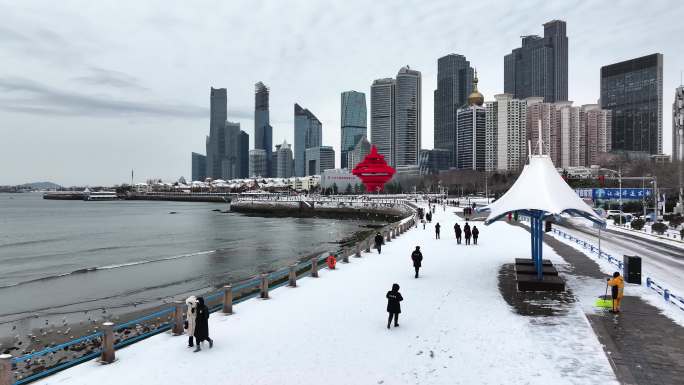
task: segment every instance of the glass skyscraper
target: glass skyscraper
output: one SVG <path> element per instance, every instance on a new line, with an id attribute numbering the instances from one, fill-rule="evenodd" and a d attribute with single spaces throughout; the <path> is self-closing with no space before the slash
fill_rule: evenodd
<path id="1" fill-rule="evenodd" d="M 365 94 L 357 91 L 345 91 L 341 95 L 341 168 L 349 168 L 348 157 L 348 153 L 353 150 L 355 145 L 361 140 L 361 138 L 367 135 L 367 114 Z"/>
<path id="2" fill-rule="evenodd" d="M 204 181 L 206 178 L 206 156 L 198 153 L 192 152 L 192 170 L 191 174 L 192 176 L 192 181 Z"/>
<path id="3" fill-rule="evenodd" d="M 394 167 L 394 154 L 393 150 L 394 144 L 395 120 L 395 102 L 396 82 L 393 78 L 376 79 L 371 86 L 371 115 L 370 119 L 371 131 L 371 144 L 376 146 L 379 154 L 384 156 L 385 161 L 390 165 Z"/>
<path id="4" fill-rule="evenodd" d="M 306 150 L 310 148 L 320 147 L 322 144 L 322 124 L 314 114 L 295 103 L 294 108 L 294 146 L 295 176 L 301 177 L 306 175 Z"/>
<path id="5" fill-rule="evenodd" d="M 447 167 L 455 167 L 457 162 L 456 133 L 456 110 L 467 105 L 467 98 L 472 91 L 472 87 L 474 70 L 464 56 L 456 54 L 450 54 L 438 59 L 437 88 L 434 92 L 434 148 L 449 151 L 449 160 Z"/>
<path id="6" fill-rule="evenodd" d="M 395 105 L 396 111 L 394 129 L 394 148 L 393 153 L 395 166 L 418 165 L 418 159 L 421 146 L 421 72 L 411 69 L 408 65 L 400 69 L 397 75 L 396 82 L 396 90 Z"/>
<path id="7" fill-rule="evenodd" d="M 222 177 L 222 162 L 225 155 L 225 124 L 227 117 L 227 91 L 224 87 L 216 89 L 212 87 L 210 91 L 210 133 L 206 140 L 206 176 L 217 179 Z"/>
<path id="8" fill-rule="evenodd" d="M 504 92 L 511 95 L 516 99 L 523 99 L 528 97 L 537 96 L 543 97 L 545 102 L 567 101 L 568 97 L 568 39 L 566 33 L 566 22 L 558 20 L 553 20 L 544 24 L 544 36 L 530 35 L 522 37 L 522 46 L 515 49 L 509 54 L 504 57 Z"/>
<path id="9" fill-rule="evenodd" d="M 612 150 L 623 152 L 642 152 L 652 154 L 662 154 L 662 136 L 663 54 L 654 54 L 601 67 L 601 95 L 600 99 L 601 107 L 612 111 Z"/>
<path id="10" fill-rule="evenodd" d="M 238 154 L 240 169 L 239 178 L 249 178 L 249 136 L 246 132 L 241 130 L 239 136 L 239 156 Z"/>
<path id="11" fill-rule="evenodd" d="M 267 170 L 271 170 L 271 153 L 273 148 L 272 139 L 272 127 L 269 122 L 269 89 L 261 82 L 255 83 L 255 115 L 254 119 L 255 127 L 255 149 L 262 149 L 266 151 Z M 268 176 L 268 171 L 262 176 Z"/>

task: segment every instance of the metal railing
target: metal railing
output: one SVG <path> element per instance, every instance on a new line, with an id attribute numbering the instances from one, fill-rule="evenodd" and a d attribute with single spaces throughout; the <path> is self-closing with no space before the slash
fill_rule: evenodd
<path id="1" fill-rule="evenodd" d="M 173 306 L 165 307 L 153 313 L 116 325 L 109 322 L 102 323 L 102 330 L 70 341 L 16 357 L 6 354 L 0 355 L 0 385 L 21 385 L 40 379 L 62 370 L 99 357 L 101 363 L 113 363 L 116 350 L 163 332 L 171 330 L 174 335 L 182 335 L 186 307 L 184 301 L 176 301 Z M 374 235 L 371 235 L 337 252 L 328 252 L 273 272 L 261 274 L 233 285 L 226 285 L 223 289 L 205 296 L 205 302 L 211 312 L 221 311 L 226 314 L 232 314 L 232 306 L 258 296 L 268 298 L 268 291 L 285 285 L 296 286 L 296 281 L 305 276 L 318 277 L 318 270 L 326 268 L 325 261 L 329 255 L 333 255 L 344 263 L 348 263 L 350 256 L 360 257 L 362 251 L 369 252 L 372 246 Z M 414 216 L 410 215 L 399 221 L 390 224 L 380 229 L 383 239 L 390 240 L 414 227 Z M 412 209 L 409 205 L 399 203 L 408 209 Z"/>

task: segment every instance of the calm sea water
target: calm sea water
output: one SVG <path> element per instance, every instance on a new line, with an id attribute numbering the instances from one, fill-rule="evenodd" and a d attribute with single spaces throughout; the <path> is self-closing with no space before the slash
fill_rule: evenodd
<path id="1" fill-rule="evenodd" d="M 303 256 L 336 248 L 336 242 L 362 229 L 367 222 L 308 218 L 262 218 L 212 211 L 229 209 L 226 204 L 132 201 L 92 202 L 43 200 L 41 194 L 0 194 L 0 337 L 9 325 L 22 321 L 25 329 L 34 326 L 24 320 L 85 314 L 103 309 L 113 312 L 154 305 L 186 293 L 202 292 L 264 272 L 281 268 Z"/>

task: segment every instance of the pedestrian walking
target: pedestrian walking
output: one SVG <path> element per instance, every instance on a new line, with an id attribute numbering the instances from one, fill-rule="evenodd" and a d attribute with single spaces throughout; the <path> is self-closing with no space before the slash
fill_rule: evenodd
<path id="1" fill-rule="evenodd" d="M 474 245 L 477 245 L 478 235 L 479 237 L 479 231 L 476 226 L 473 226 L 472 231 L 471 230 Z"/>
<path id="2" fill-rule="evenodd" d="M 386 297 L 388 301 L 387 307 L 387 311 L 389 314 L 387 324 L 387 329 L 390 329 L 390 325 L 393 318 L 394 320 L 394 327 L 398 327 L 398 317 L 401 312 L 400 302 L 403 301 L 403 297 L 399 292 L 400 286 L 395 283 L 392 286 L 392 290 L 387 292 Z"/>
<path id="3" fill-rule="evenodd" d="M 194 352 L 198 352 L 201 351 L 201 344 L 204 340 L 209 342 L 209 347 L 213 349 L 213 340 L 209 336 L 208 324 L 209 316 L 209 308 L 205 305 L 203 297 L 197 297 L 196 324 L 194 330 L 194 335 L 196 342 L 196 347 Z"/>
<path id="4" fill-rule="evenodd" d="M 609 312 L 616 313 L 620 313 L 620 304 L 622 299 L 624 295 L 624 280 L 618 271 L 613 273 L 613 278 L 608 278 L 607 285 L 611 287 L 612 308 Z"/>
<path id="5" fill-rule="evenodd" d="M 374 239 L 375 247 L 378 251 L 378 254 L 381 254 L 381 248 L 384 241 L 384 238 L 378 231 Z"/>
<path id="6" fill-rule="evenodd" d="M 426 215 L 427 222 L 430 223 L 431 223 L 432 216 L 432 212 L 429 211 Z"/>
<path id="7" fill-rule="evenodd" d="M 462 234 L 462 230 L 459 224 L 457 222 L 454 226 L 455 235 L 457 242 L 457 244 L 461 244 Z"/>
<path id="8" fill-rule="evenodd" d="M 421 222 L 423 226 L 423 230 L 425 230 L 426 222 L 426 220 L 425 219 L 421 219 Z"/>
<path id="9" fill-rule="evenodd" d="M 196 316 L 197 300 L 195 296 L 190 296 L 185 300 L 187 307 L 186 320 L 184 324 L 186 332 L 188 336 L 188 348 L 194 347 L 194 343 L 193 341 L 194 337 L 194 333 L 196 321 Z"/>
<path id="10" fill-rule="evenodd" d="M 420 246 L 416 246 L 415 250 L 412 252 L 411 257 L 415 271 L 415 278 L 419 278 L 419 270 L 422 265 L 422 261 L 423 257 L 421 252 L 420 250 Z"/>
<path id="11" fill-rule="evenodd" d="M 435 226 L 435 229 L 436 239 L 440 239 L 440 229 L 441 227 L 438 221 Z"/>
<path id="12" fill-rule="evenodd" d="M 466 221 L 466 224 L 464 226 L 463 231 L 465 239 L 465 244 L 468 245 L 470 244 L 471 234 L 471 230 L 470 226 Z"/>

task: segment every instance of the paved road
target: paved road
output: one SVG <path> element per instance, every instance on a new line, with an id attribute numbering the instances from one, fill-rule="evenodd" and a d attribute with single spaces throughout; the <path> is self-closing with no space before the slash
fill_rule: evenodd
<path id="1" fill-rule="evenodd" d="M 618 258 L 624 255 L 639 255 L 642 259 L 642 275 L 647 274 L 656 280 L 667 284 L 669 288 L 678 293 L 684 293 L 684 283 L 681 278 L 684 274 L 684 249 L 660 242 L 648 240 L 627 234 L 611 230 L 601 230 L 601 246 L 603 250 Z M 561 225 L 556 225 L 563 230 L 577 237 L 598 245 L 598 230 L 583 226 L 575 226 L 566 222 Z"/>

